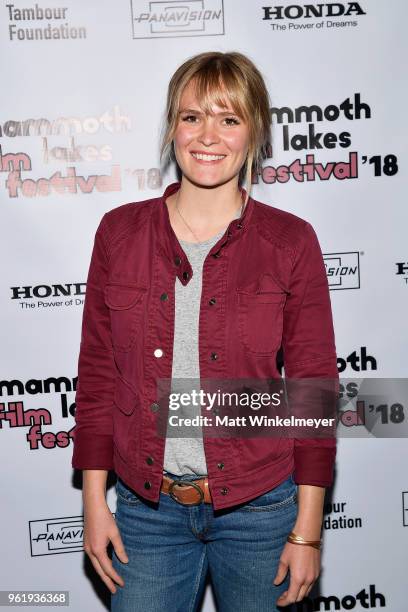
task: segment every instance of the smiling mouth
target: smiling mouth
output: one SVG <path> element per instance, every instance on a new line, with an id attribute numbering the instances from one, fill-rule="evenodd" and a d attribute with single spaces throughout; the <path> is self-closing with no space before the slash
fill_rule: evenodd
<path id="1" fill-rule="evenodd" d="M 225 155 L 206 154 L 198 153 L 191 153 L 191 154 L 195 159 L 203 161 L 208 161 L 210 162 L 215 161 L 219 161 L 225 158 L 227 156 Z"/>

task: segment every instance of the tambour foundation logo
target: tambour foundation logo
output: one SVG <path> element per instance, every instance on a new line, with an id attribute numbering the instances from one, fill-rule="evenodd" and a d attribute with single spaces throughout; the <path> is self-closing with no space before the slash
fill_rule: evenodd
<path id="1" fill-rule="evenodd" d="M 142 2 L 138 0 L 131 0 L 131 13 L 133 38 L 137 39 L 144 38 L 156 38 L 224 35 L 224 17 L 223 0 L 179 0 Z"/>
<path id="2" fill-rule="evenodd" d="M 351 289 L 360 289 L 360 252 L 344 252 L 342 253 L 327 253 L 323 255 L 330 290 Z"/>
<path id="3" fill-rule="evenodd" d="M 70 20 L 69 7 L 51 7 L 40 6 L 36 2 L 34 7 L 23 7 L 10 3 L 5 5 L 9 22 L 8 29 L 9 40 L 15 43 L 29 41 L 48 41 L 55 42 L 56 40 L 79 39 L 87 38 L 87 28 L 82 25 L 72 24 Z M 4 15 L 2 23 L 5 23 L 6 18 Z"/>

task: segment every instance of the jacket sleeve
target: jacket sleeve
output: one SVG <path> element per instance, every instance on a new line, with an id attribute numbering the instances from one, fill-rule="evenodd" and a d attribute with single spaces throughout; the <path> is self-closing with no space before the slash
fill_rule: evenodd
<path id="1" fill-rule="evenodd" d="M 91 259 L 88 273 L 83 312 L 80 348 L 78 363 L 78 380 L 76 394 L 75 426 L 73 432 L 74 447 L 71 466 L 78 469 L 113 469 L 113 441 L 112 418 L 113 397 L 115 382 L 115 365 L 112 346 L 109 310 L 104 301 L 104 286 L 108 275 L 107 238 L 106 215 L 104 215 L 96 231 Z"/>
<path id="2" fill-rule="evenodd" d="M 305 221 L 302 237 L 293 260 L 290 288 L 284 310 L 283 337 L 282 342 L 285 378 L 300 379 L 294 383 L 302 385 L 302 380 L 307 378 L 330 379 L 322 382 L 334 390 L 330 398 L 337 396 L 339 379 L 329 287 L 323 257 L 316 233 L 311 224 Z M 314 438 L 310 437 L 294 438 L 294 460 L 295 466 L 294 479 L 297 484 L 307 484 L 325 487 L 332 485 L 336 450 L 335 424 L 331 430 L 331 434 L 325 437 Z M 308 416 L 306 402 L 304 407 L 300 405 L 299 416 L 303 410 L 303 416 Z M 335 417 L 335 403 L 331 402 L 330 418 Z M 319 417 L 319 405 L 314 415 Z M 305 382 L 302 389 L 308 386 Z"/>

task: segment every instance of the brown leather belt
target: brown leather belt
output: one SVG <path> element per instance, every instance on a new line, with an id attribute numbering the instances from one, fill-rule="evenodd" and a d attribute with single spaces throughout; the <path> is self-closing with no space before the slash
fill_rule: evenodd
<path id="1" fill-rule="evenodd" d="M 162 492 L 171 496 L 176 501 L 184 505 L 197 505 L 202 502 L 211 504 L 212 500 L 209 489 L 208 482 L 208 477 L 201 478 L 193 481 L 189 481 L 173 479 L 163 474 L 161 489 Z"/>

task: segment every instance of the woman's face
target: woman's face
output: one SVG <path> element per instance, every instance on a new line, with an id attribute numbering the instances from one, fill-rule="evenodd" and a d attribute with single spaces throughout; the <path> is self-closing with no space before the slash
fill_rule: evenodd
<path id="1" fill-rule="evenodd" d="M 183 91 L 180 101 L 177 125 L 173 141 L 176 159 L 183 174 L 193 183 L 207 187 L 212 187 L 223 184 L 238 176 L 240 170 L 246 159 L 249 143 L 249 132 L 247 123 L 235 114 L 229 104 L 227 108 L 218 106 L 214 104 L 211 108 L 213 115 L 205 115 L 199 105 L 195 95 L 194 84 L 190 81 Z"/>

